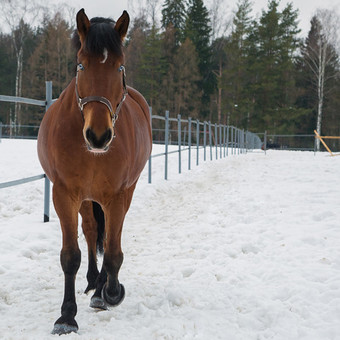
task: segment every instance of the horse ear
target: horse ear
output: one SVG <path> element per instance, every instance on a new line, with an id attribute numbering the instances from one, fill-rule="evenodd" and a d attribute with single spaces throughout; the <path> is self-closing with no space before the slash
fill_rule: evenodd
<path id="1" fill-rule="evenodd" d="M 85 13 L 84 9 L 82 8 L 77 14 L 76 18 L 77 24 L 77 28 L 81 43 L 84 41 L 91 25 L 89 20 Z"/>
<path id="2" fill-rule="evenodd" d="M 123 13 L 116 23 L 115 28 L 115 29 L 119 34 L 121 38 L 122 42 L 123 41 L 126 35 L 128 28 L 130 20 L 129 15 L 124 9 Z"/>

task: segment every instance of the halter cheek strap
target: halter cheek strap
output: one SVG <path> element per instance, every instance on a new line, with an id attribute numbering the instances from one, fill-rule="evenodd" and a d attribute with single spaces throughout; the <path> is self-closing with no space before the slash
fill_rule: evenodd
<path id="1" fill-rule="evenodd" d="M 83 70 L 83 68 L 78 65 L 77 69 L 76 80 L 75 90 L 77 102 L 79 108 L 83 118 L 85 121 L 83 111 L 84 106 L 90 102 L 99 102 L 105 105 L 106 105 L 109 110 L 112 121 L 112 123 L 113 129 L 118 118 L 118 115 L 122 106 L 122 105 L 125 100 L 128 93 L 126 85 L 126 81 L 125 79 L 126 77 L 125 68 L 122 64 L 119 69 L 119 71 L 123 73 L 123 94 L 122 98 L 120 102 L 117 106 L 115 112 L 113 112 L 112 104 L 111 103 L 107 98 L 100 96 L 89 96 L 82 98 L 79 96 L 78 87 L 78 72 L 79 70 Z M 114 131 L 114 136 L 112 137 L 115 137 L 115 133 Z"/>

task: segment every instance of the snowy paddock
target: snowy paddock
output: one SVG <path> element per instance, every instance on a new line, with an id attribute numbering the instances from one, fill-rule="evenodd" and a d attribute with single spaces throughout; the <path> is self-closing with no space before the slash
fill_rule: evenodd
<path id="1" fill-rule="evenodd" d="M 79 227 L 79 241 L 82 252 L 82 263 L 76 281 L 79 333 L 62 336 L 67 339 L 105 340 L 110 339 L 193 339 L 260 340 L 264 339 L 301 340 L 339 340 L 340 334 L 340 157 L 331 158 L 325 153 L 270 151 L 265 155 L 260 151 L 202 163 L 196 168 L 194 158 L 191 172 L 183 166 L 183 174 L 177 175 L 177 155 L 171 155 L 168 181 L 163 181 L 164 165 L 162 158 L 153 159 L 153 184 L 147 184 L 147 170 L 142 174 L 129 212 L 125 221 L 122 244 L 125 257 L 119 279 L 126 287 L 126 297 L 122 304 L 111 311 L 97 312 L 89 307 L 90 297 L 82 293 L 86 287 L 87 251 L 84 237 Z M 51 222 L 43 223 L 43 202 L 44 180 L 0 190 L 0 339 L 30 339 L 34 340 L 59 339 L 57 335 L 50 335 L 54 322 L 60 315 L 60 307 L 63 296 L 63 275 L 59 262 L 61 234 L 57 217 L 51 205 Z M 1 165 L 0 170 L 0 183 L 42 173 L 36 154 L 36 142 L 3 140 L 0 144 Z M 160 153 L 159 146 L 154 146 L 154 153 Z"/>

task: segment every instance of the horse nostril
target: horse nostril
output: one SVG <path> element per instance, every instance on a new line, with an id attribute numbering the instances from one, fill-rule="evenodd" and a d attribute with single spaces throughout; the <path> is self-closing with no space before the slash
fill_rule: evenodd
<path id="1" fill-rule="evenodd" d="M 103 136 L 104 140 L 105 138 L 105 144 L 109 143 L 111 141 L 112 137 L 112 133 L 111 129 L 108 129 L 104 135 Z"/>
<path id="2" fill-rule="evenodd" d="M 96 134 L 94 133 L 92 129 L 88 128 L 85 133 L 85 134 L 87 141 L 91 147 L 98 149 L 104 149 L 111 140 L 112 138 L 112 133 L 111 129 L 107 129 L 104 133 L 103 135 L 98 138 Z"/>
<path id="3" fill-rule="evenodd" d="M 95 142 L 96 138 L 95 134 L 93 132 L 89 127 L 86 131 L 85 135 L 86 137 L 86 139 L 90 145 L 93 145 L 93 142 Z"/>

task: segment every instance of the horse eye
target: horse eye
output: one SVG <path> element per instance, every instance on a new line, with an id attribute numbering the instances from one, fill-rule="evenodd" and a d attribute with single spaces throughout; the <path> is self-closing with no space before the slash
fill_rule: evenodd
<path id="1" fill-rule="evenodd" d="M 124 66 L 122 65 L 121 65 L 118 70 L 120 72 L 124 70 Z"/>
<path id="2" fill-rule="evenodd" d="M 80 70 L 83 71 L 84 69 L 84 67 L 80 62 L 77 67 L 79 71 Z"/>

